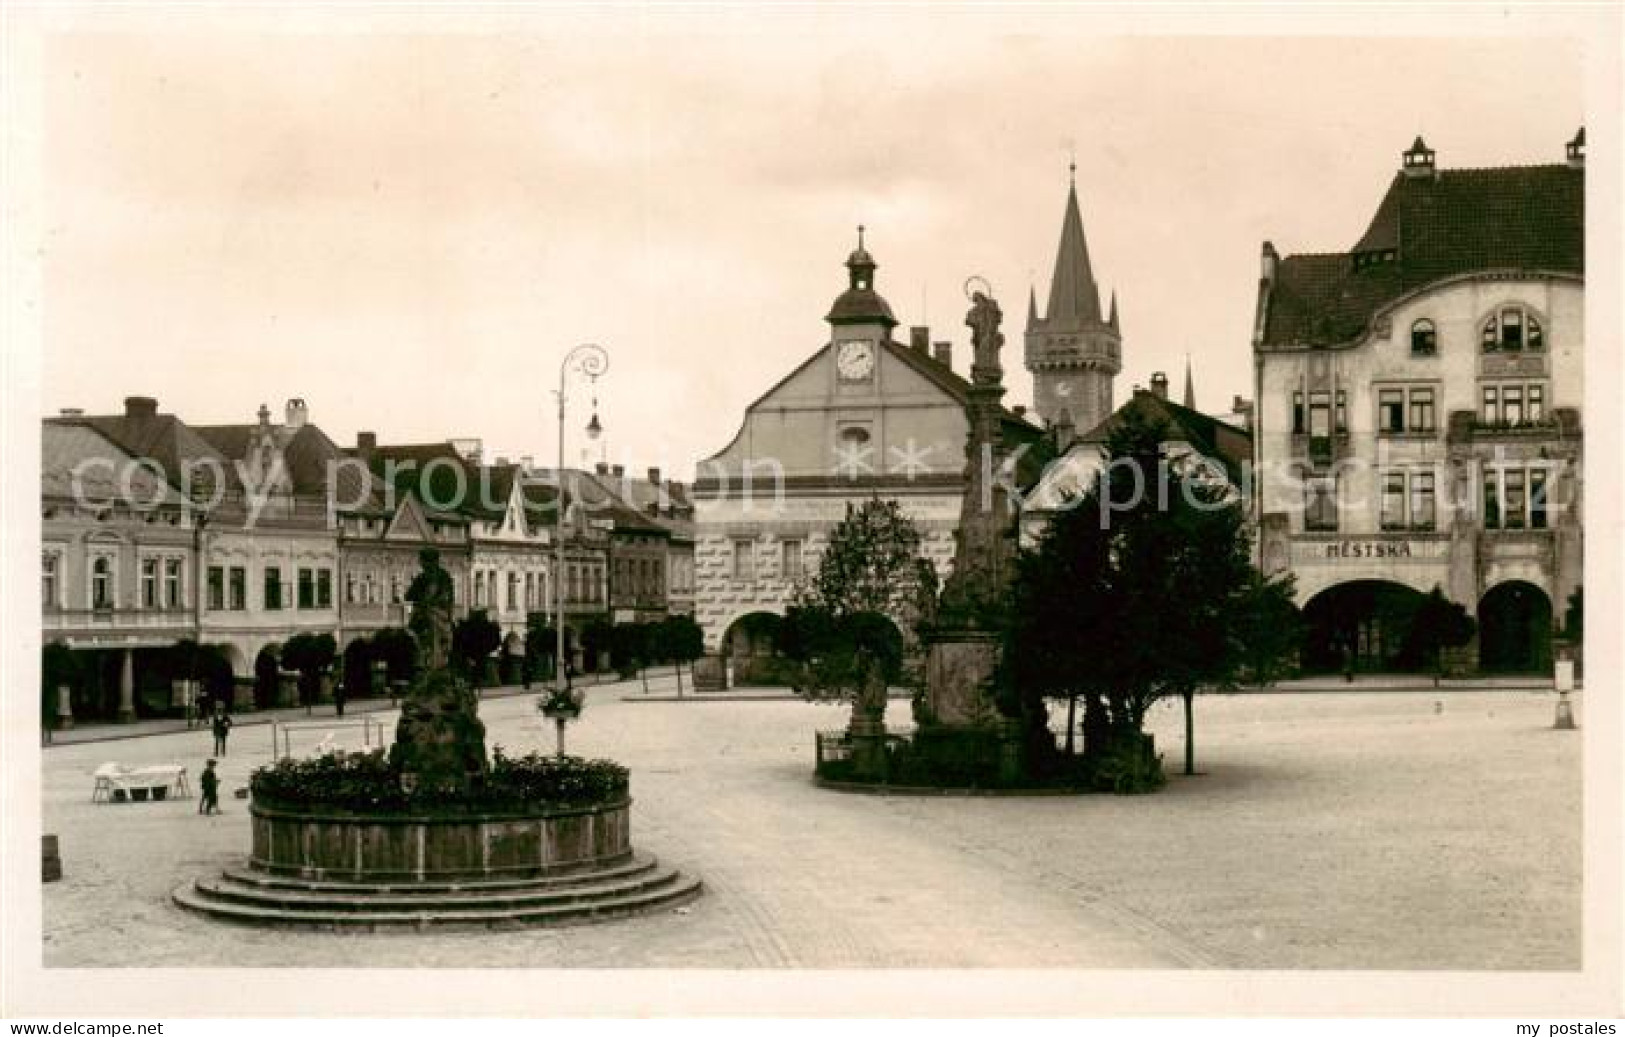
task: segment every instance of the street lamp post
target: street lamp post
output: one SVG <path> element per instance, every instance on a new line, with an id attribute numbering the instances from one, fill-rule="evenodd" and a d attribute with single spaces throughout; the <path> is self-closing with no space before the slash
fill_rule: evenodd
<path id="1" fill-rule="evenodd" d="M 555 570 L 553 580 L 556 639 L 554 702 L 563 704 L 568 696 L 565 655 L 564 602 L 565 546 L 565 429 L 567 376 L 573 370 L 588 377 L 593 382 L 607 371 L 609 360 L 607 352 L 596 344 L 589 343 L 576 346 L 561 361 L 557 394 L 558 446 L 556 520 Z M 585 430 L 590 439 L 597 439 L 601 431 L 594 398 L 594 411 Z M 563 755 L 563 719 L 558 719 L 558 752 Z"/>

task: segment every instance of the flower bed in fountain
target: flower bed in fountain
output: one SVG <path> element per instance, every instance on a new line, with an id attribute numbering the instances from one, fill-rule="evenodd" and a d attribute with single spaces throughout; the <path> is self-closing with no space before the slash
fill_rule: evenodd
<path id="1" fill-rule="evenodd" d="M 311 760 L 283 760 L 255 772 L 252 779 L 252 866 L 270 872 L 316 878 L 418 881 L 537 876 L 609 866 L 631 857 L 629 778 L 625 768 L 610 761 L 539 755 L 507 757 L 497 748 L 486 773 L 471 789 L 456 791 L 403 780 L 399 769 L 384 752 L 325 755 Z"/>

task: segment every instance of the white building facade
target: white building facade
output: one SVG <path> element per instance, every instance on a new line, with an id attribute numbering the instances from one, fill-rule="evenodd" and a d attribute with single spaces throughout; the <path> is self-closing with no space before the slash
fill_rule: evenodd
<path id="1" fill-rule="evenodd" d="M 1551 641 L 1569 597 L 1582 583 L 1582 402 L 1584 329 L 1584 132 L 1560 165 L 1439 171 L 1432 151 L 1417 139 L 1362 239 L 1348 252 L 1281 257 L 1265 243 L 1255 331 L 1254 501 L 1259 519 L 1259 561 L 1265 572 L 1292 571 L 1310 630 L 1303 661 L 1307 669 L 1394 669 L 1416 664 L 1404 645 L 1407 608 L 1435 586 L 1478 618 L 1478 635 L 1459 661 L 1486 671 L 1543 671 L 1551 665 Z"/>

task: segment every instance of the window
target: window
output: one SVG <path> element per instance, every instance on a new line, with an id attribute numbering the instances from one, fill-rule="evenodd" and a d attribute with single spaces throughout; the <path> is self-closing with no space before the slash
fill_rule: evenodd
<path id="1" fill-rule="evenodd" d="M 799 580 L 804 576 L 803 555 L 803 541 L 799 539 L 787 539 L 782 542 L 782 561 L 781 574 L 785 580 Z"/>
<path id="2" fill-rule="evenodd" d="M 1379 432 L 1386 433 L 1404 432 L 1405 395 L 1403 389 L 1381 389 L 1379 393 L 1379 413 L 1378 424 Z"/>
<path id="3" fill-rule="evenodd" d="M 170 558 L 164 560 L 164 603 L 167 608 L 176 609 L 183 607 L 182 582 L 182 561 L 177 558 Z"/>
<path id="4" fill-rule="evenodd" d="M 1305 505 L 1305 529 L 1313 531 L 1335 531 L 1337 526 L 1336 487 L 1334 481 L 1321 479 L 1306 482 L 1305 487 L 1306 496 Z"/>
<path id="5" fill-rule="evenodd" d="M 1331 433 L 1331 393 L 1324 391 L 1317 391 L 1310 393 L 1309 435 L 1313 438 L 1328 438 Z"/>
<path id="6" fill-rule="evenodd" d="M 1415 472 L 1410 475 L 1411 500 L 1410 509 L 1410 525 L 1412 529 L 1424 531 L 1434 530 L 1436 526 L 1435 474 L 1431 472 Z"/>
<path id="7" fill-rule="evenodd" d="M 1498 473 L 1494 471 L 1485 472 L 1483 483 L 1483 512 L 1485 529 L 1495 529 L 1501 527 L 1501 511 Z"/>
<path id="8" fill-rule="evenodd" d="M 1347 410 L 1347 390 L 1337 390 L 1335 400 L 1335 428 L 1338 434 L 1344 434 L 1348 432 Z"/>
<path id="9" fill-rule="evenodd" d="M 247 607 L 247 571 L 245 567 L 232 567 L 229 572 L 229 608 L 234 611 L 244 611 Z"/>
<path id="10" fill-rule="evenodd" d="M 222 566 L 210 566 L 208 570 L 207 607 L 212 611 L 222 611 L 225 607 L 225 572 Z"/>
<path id="11" fill-rule="evenodd" d="M 507 582 L 507 610 L 512 611 L 519 608 L 519 577 L 517 573 L 509 572 Z"/>
<path id="12" fill-rule="evenodd" d="M 1434 390 L 1430 388 L 1412 388 L 1409 393 L 1410 415 L 1409 429 L 1414 432 L 1432 432 L 1435 428 L 1435 409 Z"/>
<path id="13" fill-rule="evenodd" d="M 321 608 L 332 608 L 332 571 L 327 568 L 320 568 L 317 572 L 316 605 Z"/>
<path id="14" fill-rule="evenodd" d="M 573 563 L 569 566 L 568 575 L 568 599 L 573 602 L 581 600 L 583 596 L 582 592 L 580 567 Z"/>
<path id="15" fill-rule="evenodd" d="M 1529 471 L 1529 526 L 1533 529 L 1548 529 L 1547 508 L 1547 498 L 1548 474 L 1545 469 L 1534 468 Z"/>
<path id="16" fill-rule="evenodd" d="M 754 546 L 753 541 L 746 539 L 735 539 L 732 543 L 732 563 L 731 568 L 732 578 L 736 580 L 750 580 L 755 578 L 754 555 Z"/>
<path id="17" fill-rule="evenodd" d="M 1501 421 L 1508 425 L 1517 425 L 1522 423 L 1524 414 L 1523 409 L 1523 389 L 1521 385 L 1507 385 L 1501 387 Z"/>
<path id="18" fill-rule="evenodd" d="M 283 607 L 282 600 L 282 586 L 280 570 L 276 567 L 267 567 L 264 572 L 263 591 L 264 609 L 269 610 L 279 610 Z"/>
<path id="19" fill-rule="evenodd" d="M 1436 327 L 1430 319 L 1423 318 L 1414 322 L 1411 331 L 1411 351 L 1413 355 L 1422 356 L 1431 356 L 1436 354 Z"/>
<path id="20" fill-rule="evenodd" d="M 1526 395 L 1526 420 L 1532 423 L 1537 423 L 1544 420 L 1544 386 L 1540 384 L 1532 384 L 1527 386 Z"/>
<path id="21" fill-rule="evenodd" d="M 1386 530 L 1403 529 L 1406 525 L 1406 480 L 1404 472 L 1390 472 L 1383 475 L 1383 490 L 1381 502 L 1381 527 Z"/>
<path id="22" fill-rule="evenodd" d="M 1481 335 L 1482 347 L 1485 352 L 1510 351 L 1539 351 L 1544 349 L 1543 329 L 1538 319 L 1523 307 L 1509 306 L 1488 317 L 1483 325 Z"/>
<path id="23" fill-rule="evenodd" d="M 59 581 L 60 555 L 55 552 L 44 552 L 42 556 L 42 580 L 41 589 L 43 606 L 48 609 L 53 609 L 59 606 Z"/>
<path id="24" fill-rule="evenodd" d="M 1292 394 L 1292 433 L 1298 435 L 1306 434 L 1306 417 L 1304 403 L 1304 392 L 1297 391 Z"/>
<path id="25" fill-rule="evenodd" d="M 485 593 L 485 575 L 483 571 L 476 571 L 474 575 L 474 582 L 473 605 L 476 607 L 483 605 Z"/>
<path id="26" fill-rule="evenodd" d="M 345 604 L 358 604 L 358 583 L 357 578 L 354 572 L 350 572 L 346 574 L 345 592 Z"/>
<path id="27" fill-rule="evenodd" d="M 390 577 L 390 603 L 395 604 L 401 604 L 404 599 L 404 580 L 401 574 L 397 573 L 392 573 Z"/>
<path id="28" fill-rule="evenodd" d="M 315 597 L 314 574 L 312 569 L 305 567 L 300 567 L 297 571 L 297 608 L 302 609 L 309 609 L 315 607 Z"/>
<path id="29" fill-rule="evenodd" d="M 113 593 L 112 568 L 110 559 L 104 556 L 95 559 L 92 566 L 91 589 L 92 607 L 96 609 L 109 609 L 113 607 Z"/>
<path id="30" fill-rule="evenodd" d="M 1525 489 L 1526 481 L 1526 472 L 1522 469 L 1509 469 L 1504 471 L 1504 529 L 1520 529 L 1525 527 L 1526 507 Z"/>
<path id="31" fill-rule="evenodd" d="M 1485 425 L 1496 425 L 1499 421 L 1499 394 L 1496 386 L 1484 386 L 1482 394 L 1482 404 L 1480 416 L 1480 422 Z"/>
<path id="32" fill-rule="evenodd" d="M 156 608 L 159 602 L 158 589 L 158 559 L 146 558 L 141 561 L 141 572 L 142 604 L 144 608 Z"/>

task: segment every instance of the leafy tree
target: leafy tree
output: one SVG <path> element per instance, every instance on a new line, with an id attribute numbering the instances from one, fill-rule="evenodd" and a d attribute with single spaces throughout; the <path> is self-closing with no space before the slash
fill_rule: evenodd
<path id="1" fill-rule="evenodd" d="M 832 531 L 814 580 L 795 592 L 780 630 L 778 650 L 799 666 L 802 678 L 797 688 L 809 697 L 851 700 L 854 714 L 877 719 L 884 715 L 886 688 L 902 676 L 903 646 L 894 619 L 912 625 L 920 619 L 927 596 L 934 588 L 935 571 L 920 554 L 921 534 L 896 501 L 873 498 L 854 509 L 849 503 L 844 519 Z"/>
<path id="2" fill-rule="evenodd" d="M 1005 675 L 1014 685 L 1008 692 L 1031 731 L 1043 722 L 1042 696 L 1073 697 L 1073 686 L 1081 686 L 1085 699 L 1085 754 L 1098 764 L 1111 757 L 1117 770 L 1134 774 L 1130 787 L 1154 786 L 1160 779 L 1145 763 L 1144 716 L 1155 700 L 1178 694 L 1186 706 L 1186 772 L 1194 772 L 1194 694 L 1203 686 L 1231 683 L 1242 662 L 1235 628 L 1237 605 L 1252 572 L 1242 510 L 1230 487 L 1187 473 L 1162 457 L 1163 428 L 1132 415 L 1114 430 L 1107 443 L 1107 461 L 1078 505 L 1058 515 L 1034 557 L 1018 565 Z"/>
<path id="3" fill-rule="evenodd" d="M 345 649 L 343 655 L 343 676 L 344 692 L 347 698 L 357 699 L 371 696 L 374 692 L 372 685 L 372 664 L 374 660 L 374 652 L 365 638 L 357 637 Z"/>
<path id="4" fill-rule="evenodd" d="M 584 664 L 596 671 L 604 654 L 610 651 L 613 637 L 611 624 L 603 618 L 596 618 L 587 624 L 581 632 L 581 644 L 585 657 Z"/>
<path id="5" fill-rule="evenodd" d="M 409 682 L 415 676 L 417 643 L 409 631 L 401 627 L 388 627 L 378 631 L 371 640 L 371 652 L 375 660 L 382 661 L 386 664 L 386 679 L 391 682 Z"/>
<path id="6" fill-rule="evenodd" d="M 300 697 L 307 708 L 314 704 L 319 696 L 321 676 L 328 672 L 337 657 L 336 640 L 328 633 L 301 632 L 292 636 L 284 643 L 281 653 L 282 666 L 299 673 Z"/>
<path id="7" fill-rule="evenodd" d="M 1476 622 L 1463 606 L 1446 598 L 1440 587 L 1435 586 L 1428 594 L 1422 597 L 1413 614 L 1405 651 L 1409 655 L 1428 660 L 1434 669 L 1434 680 L 1437 687 L 1444 672 L 1445 649 L 1461 647 L 1469 642 L 1476 631 Z"/>
<path id="8" fill-rule="evenodd" d="M 1249 682 L 1262 687 L 1272 683 L 1288 671 L 1302 644 L 1304 623 L 1301 611 L 1295 603 L 1295 576 L 1290 573 L 1270 578 L 1256 571 L 1249 573 L 1247 584 L 1237 597 L 1234 635 L 1240 645 L 1243 659 L 1243 674 Z"/>
<path id="9" fill-rule="evenodd" d="M 622 678 L 630 678 L 640 669 L 648 648 L 646 628 L 640 623 L 618 623 L 610 627 L 608 640 L 612 666 Z"/>
<path id="10" fill-rule="evenodd" d="M 682 666 L 686 663 L 692 668 L 693 661 L 704 655 L 704 638 L 702 629 L 691 615 L 670 615 L 661 624 L 662 629 L 660 637 L 664 656 L 675 664 L 679 695 L 682 695 Z"/>
<path id="11" fill-rule="evenodd" d="M 468 673 L 471 683 L 477 688 L 482 686 L 486 661 L 500 646 L 502 639 L 500 626 L 490 618 L 487 609 L 475 609 L 455 625 L 453 630 L 451 651 L 452 658 Z"/>
<path id="12" fill-rule="evenodd" d="M 201 644 L 189 638 L 182 638 L 167 650 L 165 661 L 171 680 L 193 680 L 199 682 L 199 708 L 205 707 L 202 695 L 214 701 L 228 701 L 235 684 L 235 678 L 224 650 L 218 645 Z"/>

